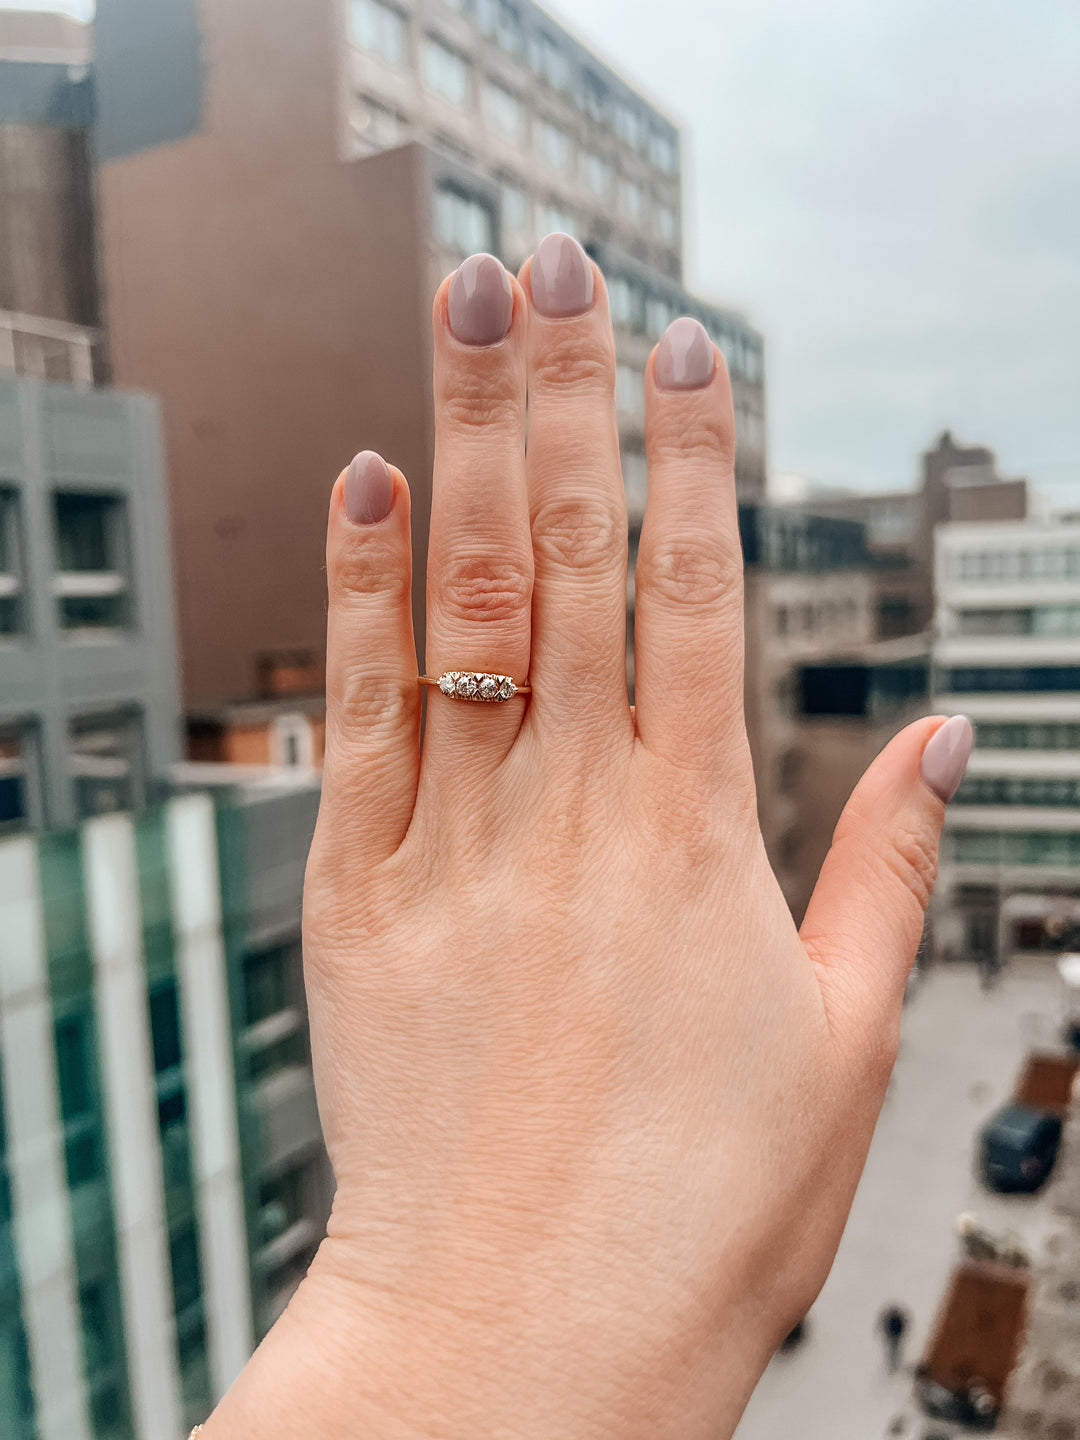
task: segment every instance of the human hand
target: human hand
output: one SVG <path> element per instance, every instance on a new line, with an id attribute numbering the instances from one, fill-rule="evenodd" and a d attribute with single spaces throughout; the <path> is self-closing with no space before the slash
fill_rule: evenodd
<path id="1" fill-rule="evenodd" d="M 966 720 L 925 719 L 899 735 L 864 777 L 845 813 L 800 936 L 764 856 L 743 718 L 741 562 L 734 485 L 734 419 L 725 362 L 696 321 L 676 321 L 650 359 L 646 383 L 649 495 L 636 572 L 635 711 L 625 684 L 626 519 L 613 396 L 614 348 L 603 279 L 572 240 L 549 236 L 516 283 L 490 257 L 469 259 L 440 289 L 434 305 L 436 457 L 428 579 L 428 671 L 487 670 L 531 682 L 532 695 L 486 706 L 430 693 L 423 748 L 410 611 L 409 496 L 404 476 L 363 455 L 334 487 L 329 526 L 328 733 L 323 803 L 305 890 L 305 955 L 317 1089 L 338 1191 L 326 1241 L 291 1307 L 208 1427 L 207 1436 L 673 1436 L 728 1437 L 773 1349 L 814 1300 L 835 1254 L 895 1056 L 902 994 L 934 875 L 943 804 L 960 779 L 972 736 Z"/>

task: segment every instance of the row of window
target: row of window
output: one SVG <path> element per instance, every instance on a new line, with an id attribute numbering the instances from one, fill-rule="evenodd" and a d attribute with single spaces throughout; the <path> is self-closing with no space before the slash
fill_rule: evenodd
<path id="1" fill-rule="evenodd" d="M 843 602 L 830 600 L 816 605 L 808 603 L 796 606 L 778 605 L 774 614 L 774 629 L 777 636 L 784 636 L 835 631 L 839 628 L 851 629 L 858 621 L 860 608 L 854 597 L 848 597 Z"/>
<path id="2" fill-rule="evenodd" d="M 67 632 L 121 628 L 131 623 L 130 553 L 124 502 L 120 497 L 59 491 L 53 495 L 52 511 L 54 547 L 52 589 L 56 601 L 58 625 Z M 24 554 L 18 492 L 12 487 L 0 487 L 0 637 L 21 635 L 29 629 Z"/>
<path id="3" fill-rule="evenodd" d="M 976 724 L 975 744 L 978 749 L 1063 750 L 1080 750 L 1080 722 L 1049 722 L 1040 723 L 1024 722 L 980 722 Z"/>
<path id="4" fill-rule="evenodd" d="M 951 580 L 981 581 L 1006 581 L 1032 579 L 1054 579 L 1080 578 L 1080 549 L 1075 546 L 1044 547 L 1034 549 L 1007 549 L 950 553 L 946 563 L 947 575 Z"/>
<path id="5" fill-rule="evenodd" d="M 956 797 L 957 804 L 1064 807 L 1080 807 L 1080 779 L 1068 777 L 971 776 L 964 781 Z"/>
<path id="6" fill-rule="evenodd" d="M 652 124 L 643 110 L 612 94 L 602 76 L 587 67 L 578 70 L 564 47 L 548 35 L 525 35 L 514 7 L 503 0 L 458 0 L 451 8 L 471 10 L 482 32 L 499 43 L 508 53 L 525 59 L 534 73 L 561 93 L 570 94 L 593 119 L 609 128 L 621 141 L 648 157 L 663 174 L 676 175 L 680 165 L 676 138 Z M 381 0 L 351 0 L 351 30 L 354 43 L 392 67 L 402 69 L 409 64 L 408 20 L 402 12 Z M 431 35 L 424 36 L 421 69 L 426 87 L 463 109 L 470 101 L 470 61 Z M 487 86 L 502 93 L 483 100 L 484 114 L 506 133 L 515 135 L 521 127 L 521 106 L 518 98 L 501 86 Z"/>
<path id="7" fill-rule="evenodd" d="M 146 767 L 141 717 L 133 711 L 73 718 L 68 724 L 66 768 L 73 787 L 75 811 L 79 818 L 120 811 L 135 811 L 144 806 L 146 794 Z M 34 725 L 0 727 L 0 835 L 9 830 L 40 827 L 43 822 L 44 796 L 40 733 Z"/>
<path id="8" fill-rule="evenodd" d="M 1068 637 L 1080 635 L 1080 603 L 985 609 L 967 609 L 956 612 L 956 632 L 966 636 L 1017 636 Z"/>
<path id="9" fill-rule="evenodd" d="M 951 831 L 950 842 L 953 860 L 956 864 L 1080 867 L 1080 833 L 1071 832 L 971 831 Z"/>
<path id="10" fill-rule="evenodd" d="M 685 313 L 674 301 L 656 294 L 630 277 L 615 275 L 607 279 L 612 323 L 658 340 L 672 320 Z M 731 372 L 752 383 L 760 383 L 763 378 L 763 353 L 760 345 L 744 332 L 725 326 L 715 314 L 707 313 L 698 317 L 723 353 Z"/>
<path id="11" fill-rule="evenodd" d="M 1025 667 L 954 667 L 945 669 L 939 673 L 938 687 L 942 692 L 965 693 L 1060 692 L 1080 691 L 1080 666 L 1029 666 Z"/>

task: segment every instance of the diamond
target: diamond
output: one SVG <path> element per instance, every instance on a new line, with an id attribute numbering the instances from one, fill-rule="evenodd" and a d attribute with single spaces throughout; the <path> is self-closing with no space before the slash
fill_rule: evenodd
<path id="1" fill-rule="evenodd" d="M 445 695 L 450 696 L 455 693 L 456 683 L 456 677 L 451 673 L 446 673 L 441 676 L 438 683 L 440 691 Z"/>
<path id="2" fill-rule="evenodd" d="M 458 677 L 456 684 L 456 695 L 463 699 L 472 699 L 476 697 L 478 686 L 475 675 L 469 674 L 464 674 Z"/>
<path id="3" fill-rule="evenodd" d="M 499 679 L 492 675 L 484 675 L 480 680 L 478 690 L 479 698 L 485 701 L 496 701 L 499 697 Z"/>
<path id="4" fill-rule="evenodd" d="M 499 682 L 498 691 L 499 699 L 505 701 L 510 699 L 516 694 L 516 688 L 512 680 L 507 677 L 502 677 Z"/>

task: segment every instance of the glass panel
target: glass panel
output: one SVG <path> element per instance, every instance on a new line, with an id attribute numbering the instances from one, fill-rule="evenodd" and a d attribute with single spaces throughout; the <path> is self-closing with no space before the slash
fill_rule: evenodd
<path id="1" fill-rule="evenodd" d="M 469 69 L 465 59 L 430 37 L 425 41 L 424 56 L 424 78 L 427 88 L 461 109 L 465 107 L 468 97 Z"/>
<path id="2" fill-rule="evenodd" d="M 518 186 L 509 182 L 504 182 L 501 188 L 502 218 L 505 228 L 509 230 L 525 230 L 528 225 L 528 201 L 525 192 Z"/>
<path id="3" fill-rule="evenodd" d="M 68 769 L 73 781 L 77 813 L 82 818 L 108 813 L 136 810 L 145 802 L 145 761 L 140 717 L 131 713 L 74 720 L 69 727 Z"/>
<path id="4" fill-rule="evenodd" d="M 509 138 L 516 138 L 520 135 L 522 120 L 522 112 L 520 103 L 516 96 L 499 85 L 489 83 L 484 86 L 483 97 L 483 108 L 485 119 L 489 126 L 501 134 Z"/>
<path id="5" fill-rule="evenodd" d="M 451 187 L 438 187 L 434 195 L 434 235 L 441 245 L 465 255 L 482 251 L 491 251 L 494 247 L 494 226 L 492 212 L 486 204 L 467 197 Z"/>
<path id="6" fill-rule="evenodd" d="M 405 19 L 394 9 L 375 0 L 353 0 L 351 14 L 353 39 L 358 45 L 392 65 L 399 66 L 403 63 L 405 48 Z"/>

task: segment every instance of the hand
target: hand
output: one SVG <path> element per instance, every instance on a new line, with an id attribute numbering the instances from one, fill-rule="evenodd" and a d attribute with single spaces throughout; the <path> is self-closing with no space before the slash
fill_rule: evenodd
<path id="1" fill-rule="evenodd" d="M 637 568 L 636 711 L 628 705 L 625 677 L 626 521 L 613 396 L 615 355 L 603 279 L 572 240 L 549 236 L 515 283 L 490 256 L 470 259 L 440 289 L 434 305 L 436 460 L 428 578 L 428 670 L 484 669 L 531 682 L 532 695 L 485 706 L 430 693 L 424 739 L 410 616 L 409 494 L 404 476 L 362 455 L 334 487 L 329 526 L 328 734 L 323 804 L 305 886 L 305 951 L 317 1088 L 338 1190 L 327 1238 L 293 1304 L 207 1429 L 207 1437 L 677 1437 L 728 1437 L 773 1349 L 814 1300 L 835 1254 L 895 1055 L 902 994 L 933 880 L 944 801 L 959 780 L 971 738 L 967 721 L 924 720 L 899 735 L 865 776 L 845 813 L 800 936 L 764 856 L 743 717 L 741 559 L 736 515 L 732 397 L 723 359 L 696 321 L 677 320 L 650 359 L 646 381 L 649 497 Z"/>

